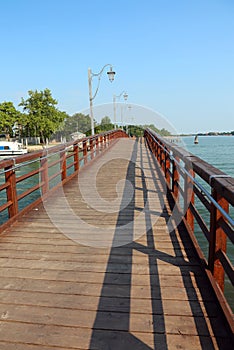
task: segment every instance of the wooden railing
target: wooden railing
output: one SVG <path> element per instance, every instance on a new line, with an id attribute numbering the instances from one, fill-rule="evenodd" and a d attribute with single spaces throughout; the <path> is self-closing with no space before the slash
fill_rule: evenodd
<path id="1" fill-rule="evenodd" d="M 80 167 L 86 164 L 106 149 L 116 139 L 122 137 L 127 137 L 126 133 L 121 130 L 115 130 L 88 137 L 78 140 L 55 146 L 12 158 L 0 161 L 0 212 L 1 220 L 0 233 L 21 215 L 36 205 L 46 196 L 51 192 L 77 175 Z"/>
<path id="2" fill-rule="evenodd" d="M 163 174 L 165 178 L 169 196 L 172 196 L 184 222 L 208 276 L 225 315 L 233 332 L 234 326 L 233 313 L 224 295 L 225 277 L 234 285 L 234 271 L 233 266 L 227 254 L 227 238 L 233 249 L 234 239 L 234 220 L 229 214 L 229 209 L 234 206 L 234 178 L 233 178 L 182 148 L 175 145 L 158 135 L 150 129 L 146 129 L 144 134 L 147 144 L 159 163 Z M 195 222 L 208 242 L 208 256 L 206 259 L 203 251 L 198 244 L 195 233 Z M 207 224 L 203 214 L 204 210 L 198 210 L 201 205 L 209 216 L 209 224 Z"/>

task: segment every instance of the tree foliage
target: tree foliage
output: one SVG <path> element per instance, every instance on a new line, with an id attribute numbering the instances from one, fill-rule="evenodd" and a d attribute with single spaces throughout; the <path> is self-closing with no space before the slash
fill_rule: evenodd
<path id="1" fill-rule="evenodd" d="M 3 133 L 8 134 L 11 136 L 13 136 L 13 128 L 16 122 L 19 122 L 22 116 L 22 114 L 18 111 L 17 111 L 12 102 L 4 102 L 0 104 L 0 132 Z"/>
<path id="2" fill-rule="evenodd" d="M 90 135 L 91 133 L 91 120 L 89 115 L 85 115 L 81 113 L 77 113 L 72 116 L 77 124 L 78 131 L 87 135 Z M 94 121 L 94 127 L 97 124 L 95 120 Z"/>
<path id="3" fill-rule="evenodd" d="M 57 105 L 57 101 L 53 98 L 49 89 L 46 89 L 42 91 L 34 90 L 29 90 L 27 99 L 22 98 L 19 105 L 23 108 L 24 113 L 22 113 L 15 108 L 12 102 L 4 102 L 0 104 L 0 132 L 14 136 L 13 130 L 19 129 L 20 136 L 40 137 L 43 143 L 53 135 L 58 139 L 65 136 L 68 141 L 72 134 L 78 131 L 87 135 L 88 137 L 91 133 L 91 123 L 90 116 L 79 113 L 70 116 L 65 113 L 58 110 Z M 132 125 L 124 126 L 124 128 L 131 136 L 142 136 L 144 128 L 148 127 L 152 129 L 162 136 L 167 136 L 171 133 L 164 128 L 160 130 L 152 124 L 148 125 Z M 99 126 L 94 119 L 95 133 L 99 133 L 114 129 L 114 124 L 112 124 L 110 117 L 104 115 Z"/>
<path id="4" fill-rule="evenodd" d="M 124 126 L 124 131 L 128 132 L 129 136 L 142 137 L 144 133 L 144 129 L 140 126 L 136 125 L 128 125 L 128 127 Z"/>
<path id="5" fill-rule="evenodd" d="M 18 106 L 22 106 L 27 115 L 24 121 L 24 127 L 29 135 L 34 136 L 39 136 L 42 140 L 43 144 L 57 129 L 61 128 L 67 113 L 59 111 L 56 107 L 57 101 L 52 97 L 50 89 L 46 89 L 43 91 L 34 90 L 36 91 L 28 90 L 29 97 L 25 101 L 22 97 L 21 103 Z"/>
<path id="6" fill-rule="evenodd" d="M 99 133 L 102 132 L 112 130 L 114 129 L 114 125 L 111 121 L 110 117 L 106 116 L 102 118 L 101 121 L 100 125 L 98 126 L 99 132 Z"/>
<path id="7" fill-rule="evenodd" d="M 70 135 L 75 132 L 79 132 L 87 135 L 88 137 L 91 133 L 91 121 L 89 115 L 85 115 L 81 113 L 77 113 L 71 116 L 67 116 L 65 120 L 63 129 L 62 134 L 64 136 L 68 139 L 69 139 Z M 96 121 L 94 121 L 94 125 L 96 126 Z"/>
<path id="8" fill-rule="evenodd" d="M 160 129 L 159 129 L 153 124 L 149 124 L 151 125 L 143 125 L 142 128 L 144 129 L 149 128 L 156 132 L 157 133 L 162 136 L 169 136 L 172 134 L 169 131 L 164 128 Z"/>

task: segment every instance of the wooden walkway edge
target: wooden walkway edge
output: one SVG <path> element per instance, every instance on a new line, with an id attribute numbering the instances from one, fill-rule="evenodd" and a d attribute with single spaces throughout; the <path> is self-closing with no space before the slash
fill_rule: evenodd
<path id="1" fill-rule="evenodd" d="M 167 198 L 167 191 L 159 169 L 149 150 L 145 146 L 143 140 L 120 139 L 106 152 L 80 171 L 79 176 L 73 179 L 39 205 L 17 221 L 0 236 L 0 350 L 65 350 L 76 349 L 85 350 L 170 349 L 209 350 L 220 349 L 227 350 L 233 348 L 231 335 L 216 299 L 183 224 L 176 225 L 173 219 L 172 210 Z"/>

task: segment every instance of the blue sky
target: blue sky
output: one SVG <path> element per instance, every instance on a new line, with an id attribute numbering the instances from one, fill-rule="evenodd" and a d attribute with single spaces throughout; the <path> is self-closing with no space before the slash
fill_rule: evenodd
<path id="1" fill-rule="evenodd" d="M 59 103 L 59 108 L 71 114 L 85 110 L 89 106 L 87 72 L 89 66 L 95 74 L 107 63 L 113 64 L 116 75 L 115 81 L 111 84 L 104 72 L 98 94 L 94 101 L 95 105 L 111 103 L 114 94 L 120 94 L 124 89 L 129 93 L 128 104 L 140 105 L 160 113 L 180 132 L 230 131 L 234 129 L 234 0 L 121 0 L 117 1 L 49 0 L 34 1 L 30 0 L 0 0 L 1 15 L 0 20 L 1 45 L 0 66 L 0 102 L 13 101 L 16 107 L 22 98 L 27 98 L 27 91 L 31 90 L 49 88 Z M 148 122 L 146 113 L 136 121 L 143 124 Z M 94 78 L 93 82 L 94 88 L 96 83 Z"/>

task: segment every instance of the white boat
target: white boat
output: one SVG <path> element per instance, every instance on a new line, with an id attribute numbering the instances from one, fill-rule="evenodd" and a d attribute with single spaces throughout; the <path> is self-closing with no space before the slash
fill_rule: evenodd
<path id="1" fill-rule="evenodd" d="M 26 154 L 28 152 L 27 148 L 24 147 L 22 143 L 20 143 L 17 141 L 0 141 L 0 156 L 8 157 L 11 156 Z"/>

